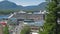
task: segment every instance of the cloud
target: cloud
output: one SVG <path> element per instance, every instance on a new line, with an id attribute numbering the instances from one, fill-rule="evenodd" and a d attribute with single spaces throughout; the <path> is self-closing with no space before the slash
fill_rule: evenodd
<path id="1" fill-rule="evenodd" d="M 1 1 L 3 0 L 0 0 Z"/>
<path id="2" fill-rule="evenodd" d="M 2 0 L 0 0 L 0 1 L 4 1 Z"/>

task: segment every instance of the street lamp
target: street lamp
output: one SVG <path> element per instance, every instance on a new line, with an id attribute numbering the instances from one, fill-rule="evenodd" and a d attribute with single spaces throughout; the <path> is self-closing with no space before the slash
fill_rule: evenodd
<path id="1" fill-rule="evenodd" d="M 57 12 L 57 23 L 60 24 L 60 12 Z"/>
<path id="2" fill-rule="evenodd" d="M 60 18 L 58 18 L 57 21 L 58 24 L 60 24 Z"/>
<path id="3" fill-rule="evenodd" d="M 60 12 L 57 12 L 56 17 L 56 34 L 60 34 L 58 33 L 60 30 Z"/>
<path id="4" fill-rule="evenodd" d="M 60 24 L 60 12 L 57 12 L 57 24 Z"/>
<path id="5" fill-rule="evenodd" d="M 58 18 L 57 21 L 58 24 L 60 24 L 60 18 Z"/>

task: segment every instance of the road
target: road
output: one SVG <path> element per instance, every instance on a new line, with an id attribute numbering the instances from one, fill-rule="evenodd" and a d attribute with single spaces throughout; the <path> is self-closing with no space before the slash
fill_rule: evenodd
<path id="1" fill-rule="evenodd" d="M 24 25 L 21 23 L 15 27 L 12 34 L 20 34 L 20 33 L 23 28 L 22 26 Z"/>

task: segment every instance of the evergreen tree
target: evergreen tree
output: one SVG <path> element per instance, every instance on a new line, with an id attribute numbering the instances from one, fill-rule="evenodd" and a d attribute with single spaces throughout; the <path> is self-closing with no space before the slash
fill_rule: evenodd
<path id="1" fill-rule="evenodd" d="M 48 12 L 45 17 L 45 22 L 43 28 L 45 30 L 39 33 L 41 34 L 60 34 L 59 32 L 57 33 L 57 29 L 56 31 L 57 25 L 57 12 L 60 11 L 60 8 L 58 7 L 60 0 L 59 2 L 56 0 L 51 0 L 47 1 L 49 2 L 47 9 L 47 13 Z M 58 9 L 59 9 L 59 10 L 58 11 Z M 58 27 L 58 29 L 59 29 L 59 28 Z"/>
<path id="2" fill-rule="evenodd" d="M 6 25 L 3 29 L 3 34 L 9 34 L 8 26 Z"/>

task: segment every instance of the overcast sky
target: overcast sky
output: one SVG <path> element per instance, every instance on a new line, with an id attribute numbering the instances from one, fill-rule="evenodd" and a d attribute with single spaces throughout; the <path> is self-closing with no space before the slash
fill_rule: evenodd
<path id="1" fill-rule="evenodd" d="M 27 6 L 33 5 L 37 5 L 43 2 L 45 2 L 45 0 L 7 0 L 15 3 L 18 5 Z M 0 0 L 1 1 L 2 1 L 4 0 Z"/>

